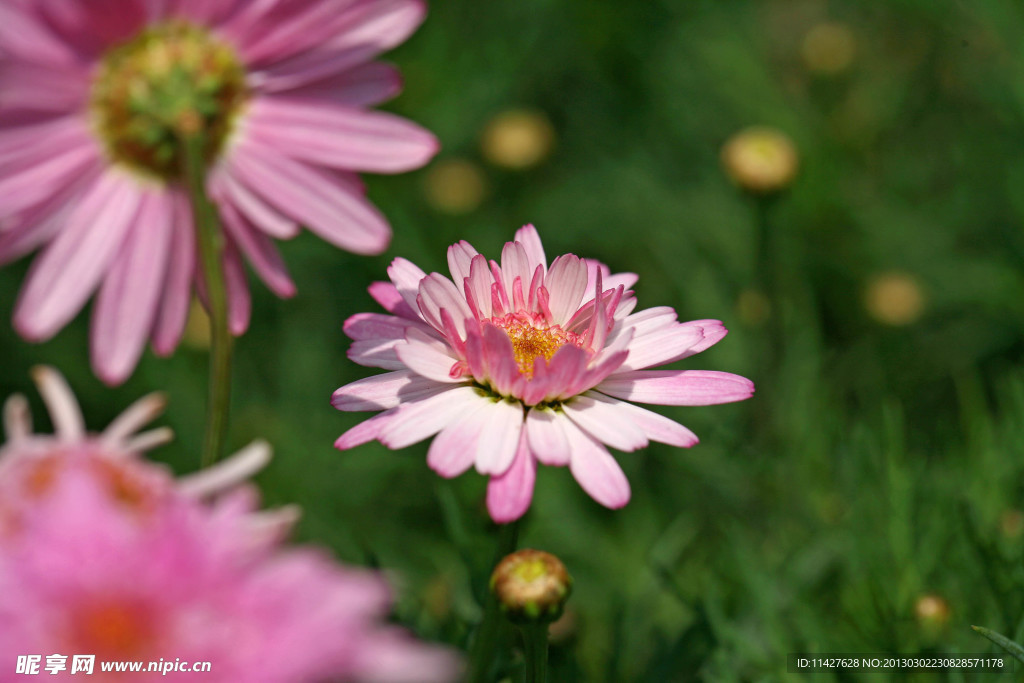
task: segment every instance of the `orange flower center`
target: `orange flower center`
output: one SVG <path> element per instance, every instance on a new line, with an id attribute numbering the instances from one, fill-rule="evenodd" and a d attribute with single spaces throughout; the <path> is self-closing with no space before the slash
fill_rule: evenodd
<path id="1" fill-rule="evenodd" d="M 520 373 L 528 378 L 532 379 L 535 359 L 541 356 L 547 363 L 560 348 L 568 344 L 583 348 L 582 336 L 564 330 L 558 325 L 549 326 L 538 324 L 523 314 L 509 314 L 502 318 L 493 318 L 491 323 L 505 331 L 512 344 L 516 362 Z"/>
<path id="2" fill-rule="evenodd" d="M 147 609 L 140 605 L 116 600 L 110 600 L 88 604 L 73 613 L 71 623 L 71 645 L 84 653 L 94 653 L 109 658 L 143 656 L 150 650 L 156 639 L 156 632 Z"/>

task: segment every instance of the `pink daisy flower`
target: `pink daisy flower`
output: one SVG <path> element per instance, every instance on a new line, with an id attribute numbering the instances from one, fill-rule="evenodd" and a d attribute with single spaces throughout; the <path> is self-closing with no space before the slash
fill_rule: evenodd
<path id="1" fill-rule="evenodd" d="M 611 274 L 605 265 L 566 253 L 548 264 L 537 230 L 527 224 L 503 249 L 501 263 L 489 261 L 463 240 L 447 250 L 451 279 L 436 272 L 428 275 L 406 259 L 395 259 L 388 271 L 391 283 L 375 282 L 369 292 L 391 315 L 368 313 L 353 315 L 344 326 L 353 343 L 348 356 L 361 365 L 385 368 L 388 372 L 351 383 L 335 391 L 332 402 L 340 411 L 385 411 L 345 432 L 335 443 L 342 450 L 376 439 L 390 448 L 402 448 L 437 434 L 428 451 L 427 464 L 443 477 L 455 477 L 472 467 L 490 478 L 486 501 L 492 518 L 501 524 L 521 517 L 531 503 L 537 464 L 568 466 L 578 483 L 594 500 L 612 509 L 624 506 L 630 498 L 629 482 L 605 445 L 624 451 L 645 447 L 651 440 L 682 447 L 694 446 L 698 439 L 688 428 L 628 401 L 668 405 L 709 405 L 748 399 L 755 389 L 748 379 L 725 372 L 694 370 L 649 370 L 703 351 L 725 337 L 726 330 L 717 319 L 678 323 L 673 308 L 659 307 L 633 313 L 635 273 Z"/>
<path id="2" fill-rule="evenodd" d="M 96 680 L 150 681 L 154 673 L 102 673 L 103 661 L 211 662 L 203 680 L 227 683 L 250 681 L 293 683 L 316 680 L 453 681 L 457 674 L 457 661 L 449 650 L 417 643 L 406 632 L 385 624 L 392 600 L 386 581 L 371 572 L 340 566 L 315 549 L 284 549 L 279 544 L 296 518 L 294 510 L 259 512 L 254 489 L 238 485 L 269 459 L 269 447 L 258 443 L 212 469 L 182 480 L 138 457 L 137 448 L 154 443 L 155 437 L 128 435 L 157 411 L 158 399 L 144 398 L 99 435 L 85 435 L 73 397 L 57 374 L 46 369 L 37 377 L 58 429 L 55 436 L 32 435 L 22 398 L 7 402 L 5 420 L 9 438 L 0 453 L 0 664 L 9 672 L 20 654 L 94 654 Z M 195 672 L 170 673 L 171 680 L 194 680 Z M 59 675 L 74 680 L 69 668 Z M 207 504 L 200 498 L 220 494 Z"/>
<path id="3" fill-rule="evenodd" d="M 176 132 L 189 124 L 205 130 L 209 194 L 217 205 L 225 234 L 224 266 L 232 333 L 241 335 L 249 323 L 250 303 L 243 258 L 276 295 L 290 297 L 296 289 L 272 240 L 294 238 L 302 225 L 339 248 L 361 254 L 382 253 L 390 240 L 390 227 L 366 197 L 357 172 L 397 173 L 423 166 L 438 149 L 431 133 L 397 116 L 367 109 L 396 95 L 402 86 L 396 68 L 372 59 L 405 40 L 424 19 L 422 0 L 6 0 L 0 4 L 0 264 L 46 245 L 31 269 L 14 312 L 14 326 L 26 340 L 47 340 L 68 322 L 98 288 L 92 319 L 92 363 L 99 377 L 110 384 L 122 382 L 135 367 L 148 337 L 156 354 L 171 354 L 181 337 L 194 284 L 202 293 L 191 209 L 181 182 L 182 157 Z"/>

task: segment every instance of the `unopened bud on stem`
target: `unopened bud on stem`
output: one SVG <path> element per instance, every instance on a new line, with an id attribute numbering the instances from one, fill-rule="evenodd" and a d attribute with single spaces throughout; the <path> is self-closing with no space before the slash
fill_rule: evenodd
<path id="1" fill-rule="evenodd" d="M 562 562 L 551 553 L 530 549 L 524 549 L 506 556 L 496 567 L 492 575 L 490 585 L 502 610 L 510 620 L 516 623 L 535 622 L 548 623 L 559 618 L 571 591 L 572 580 Z"/>

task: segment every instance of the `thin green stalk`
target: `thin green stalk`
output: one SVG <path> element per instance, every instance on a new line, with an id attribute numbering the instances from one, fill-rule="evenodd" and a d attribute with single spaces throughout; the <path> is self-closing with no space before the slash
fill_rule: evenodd
<path id="1" fill-rule="evenodd" d="M 469 668 L 466 680 L 470 683 L 486 683 L 493 667 L 495 652 L 501 630 L 505 620 L 500 610 L 498 600 L 489 589 L 485 601 L 485 611 L 483 619 L 478 628 L 469 654 Z M 519 520 L 501 526 L 498 546 L 495 558 L 491 565 L 492 570 L 502 558 L 516 550 L 518 540 Z"/>
<path id="2" fill-rule="evenodd" d="M 182 143 L 184 154 L 184 176 L 193 212 L 201 258 L 202 271 L 206 286 L 211 326 L 211 338 L 207 419 L 201 463 L 204 468 L 210 466 L 222 457 L 229 412 L 231 373 L 231 351 L 232 341 L 229 330 L 226 288 L 222 265 L 224 239 L 216 210 L 206 195 L 206 161 L 203 154 L 204 144 L 202 131 L 183 136 Z"/>
<path id="3" fill-rule="evenodd" d="M 546 683 L 548 668 L 548 622 L 542 622 L 529 624 L 519 627 L 524 641 L 525 659 L 525 683 Z"/>

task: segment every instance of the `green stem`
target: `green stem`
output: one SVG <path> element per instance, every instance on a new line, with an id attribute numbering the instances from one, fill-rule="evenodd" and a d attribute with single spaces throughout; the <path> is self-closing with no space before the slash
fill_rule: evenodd
<path id="1" fill-rule="evenodd" d="M 211 326 L 211 339 L 207 420 L 201 464 L 206 468 L 219 460 L 223 452 L 230 402 L 231 362 L 231 338 L 228 325 L 227 295 L 222 263 L 224 239 L 216 210 L 206 194 L 206 164 L 202 132 L 182 137 L 184 155 L 184 175 L 191 204 L 197 233 L 203 275 L 206 286 Z"/>
<path id="2" fill-rule="evenodd" d="M 483 619 L 478 628 L 469 655 L 470 662 L 466 682 L 471 683 L 486 683 L 493 667 L 495 652 L 501 630 L 505 620 L 500 610 L 498 601 L 492 591 L 488 590 L 485 602 L 485 611 Z M 494 561 L 491 564 L 491 570 L 507 555 L 515 551 L 518 540 L 519 520 L 501 526 L 498 546 Z"/>
<path id="3" fill-rule="evenodd" d="M 528 624 L 520 627 L 525 647 L 525 683 L 546 683 L 548 668 L 548 626 L 547 622 Z"/>

